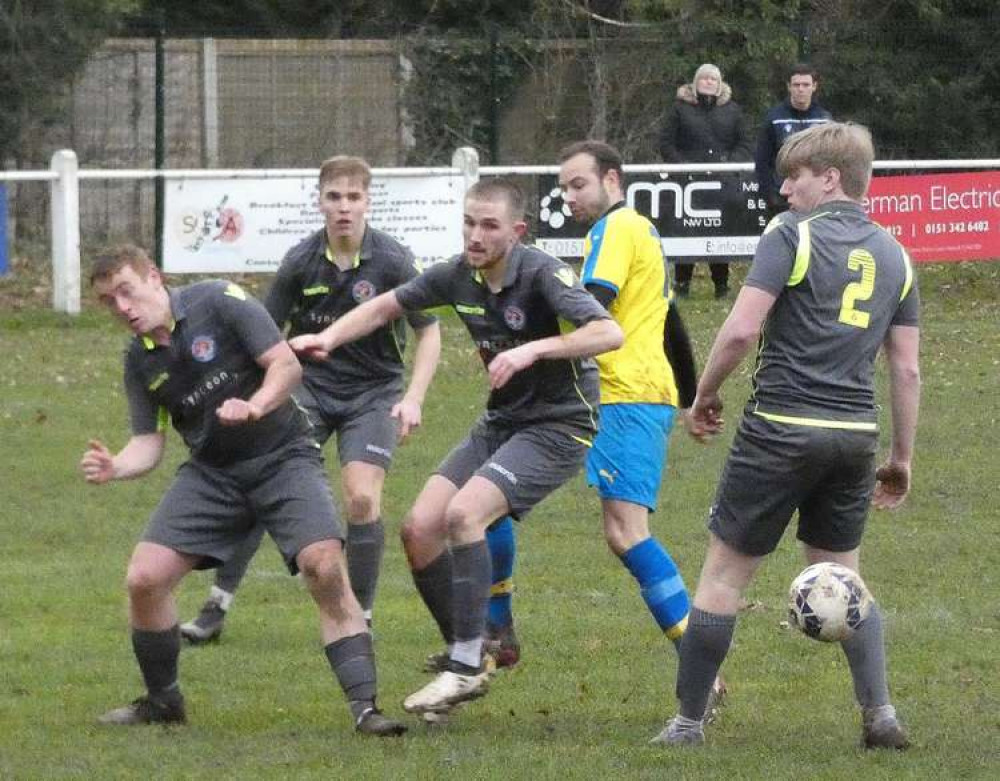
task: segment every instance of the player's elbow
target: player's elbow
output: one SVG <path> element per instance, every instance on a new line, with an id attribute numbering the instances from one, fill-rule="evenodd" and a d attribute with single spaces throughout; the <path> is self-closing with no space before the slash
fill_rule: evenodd
<path id="1" fill-rule="evenodd" d="M 612 319 L 601 320 L 602 329 L 601 333 L 602 337 L 602 349 L 598 352 L 605 352 L 615 350 L 621 347 L 624 342 L 624 333 L 620 326 Z"/>

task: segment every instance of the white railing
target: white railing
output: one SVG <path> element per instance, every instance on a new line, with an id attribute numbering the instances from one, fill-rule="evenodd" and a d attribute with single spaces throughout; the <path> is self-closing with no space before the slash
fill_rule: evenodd
<path id="1" fill-rule="evenodd" d="M 80 313 L 80 255 L 79 180 L 238 178 L 285 178 L 317 175 L 317 169 L 157 169 L 79 170 L 76 153 L 71 150 L 61 150 L 53 154 L 49 171 L 0 171 L 0 181 L 46 181 L 50 183 L 53 286 L 52 303 L 56 311 L 76 314 Z M 375 175 L 399 177 L 460 174 L 464 177 L 466 189 L 481 176 L 555 174 L 560 168 L 556 165 L 480 166 L 476 149 L 464 146 L 454 153 L 451 167 L 389 168 L 372 169 Z M 875 161 L 875 170 L 931 170 L 1000 168 L 1000 159 L 934 160 Z M 720 163 L 716 164 L 638 164 L 624 166 L 626 173 L 656 172 L 661 173 L 748 171 L 753 169 L 752 163 Z"/>

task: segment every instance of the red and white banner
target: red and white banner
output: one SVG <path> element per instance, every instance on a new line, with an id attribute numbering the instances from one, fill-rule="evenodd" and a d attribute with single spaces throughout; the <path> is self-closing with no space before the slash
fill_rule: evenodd
<path id="1" fill-rule="evenodd" d="M 865 204 L 871 218 L 891 232 L 905 247 L 914 261 L 919 262 L 1000 259 L 1000 170 L 970 173 L 950 173 L 908 176 L 882 176 L 873 178 Z"/>

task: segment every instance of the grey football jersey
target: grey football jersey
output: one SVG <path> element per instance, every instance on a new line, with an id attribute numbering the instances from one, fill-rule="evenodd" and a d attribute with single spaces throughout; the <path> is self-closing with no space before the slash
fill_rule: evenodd
<path id="1" fill-rule="evenodd" d="M 134 434 L 145 434 L 163 430 L 168 416 L 195 458 L 217 466 L 262 455 L 300 436 L 309 436 L 310 428 L 305 414 L 291 399 L 256 422 L 226 427 L 217 422 L 216 409 L 228 398 L 249 399 L 263 381 L 264 371 L 254 360 L 283 339 L 265 307 L 237 286 L 224 281 L 207 281 L 169 290 L 171 310 L 175 321 L 169 345 L 159 346 L 148 337 L 135 337 L 127 350 L 125 361 L 125 384 Z"/>
<path id="2" fill-rule="evenodd" d="M 508 259 L 502 289 L 493 294 L 479 273 L 466 263 L 462 255 L 429 268 L 421 275 L 397 289 L 394 294 L 404 309 L 411 311 L 446 305 L 452 306 L 466 327 L 478 350 L 485 367 L 500 352 L 528 342 L 561 334 L 560 320 L 567 321 L 577 327 L 594 320 L 611 318 L 609 314 L 583 286 L 569 266 L 536 248 L 517 245 Z M 504 387 L 490 393 L 487 408 L 488 419 L 503 423 L 519 424 L 568 418 L 577 419 L 592 427 L 596 424 L 595 409 L 600 399 L 596 362 L 589 358 L 541 360 L 514 375 Z"/>
<path id="3" fill-rule="evenodd" d="M 389 235 L 367 226 L 357 261 L 352 268 L 342 270 L 326 257 L 327 242 L 324 229 L 317 231 L 288 252 L 265 299 L 265 305 L 281 329 L 288 323 L 290 337 L 305 333 L 317 333 L 360 304 L 401 284 L 418 275 L 412 252 Z M 304 384 L 315 393 L 350 398 L 376 385 L 398 384 L 401 390 L 406 333 L 405 323 L 399 319 L 354 342 L 337 348 L 323 361 L 303 361 Z M 419 329 L 435 321 L 434 317 L 421 313 L 413 313 L 407 318 L 412 328 Z"/>
<path id="4" fill-rule="evenodd" d="M 787 211 L 776 219 L 762 236 L 745 283 L 778 296 L 762 330 L 753 381 L 752 409 L 759 412 L 799 416 L 820 421 L 874 422 L 876 415 L 874 388 L 874 361 L 890 327 L 918 325 L 919 295 L 911 263 L 903 247 L 865 214 L 861 206 L 852 202 L 830 202 L 806 216 Z"/>

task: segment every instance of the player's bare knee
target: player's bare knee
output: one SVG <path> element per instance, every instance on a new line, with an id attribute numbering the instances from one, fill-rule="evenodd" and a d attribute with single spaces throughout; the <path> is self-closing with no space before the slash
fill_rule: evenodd
<path id="1" fill-rule="evenodd" d="M 126 588 L 131 598 L 148 600 L 162 594 L 169 593 L 170 587 L 169 579 L 162 573 L 153 568 L 146 565 L 139 564 L 129 566 L 126 576 Z"/>
<path id="2" fill-rule="evenodd" d="M 352 490 L 348 489 L 345 494 L 346 513 L 349 522 L 355 523 L 375 520 L 378 516 L 380 509 L 378 496 L 369 490 Z"/>
<path id="3" fill-rule="evenodd" d="M 475 532 L 480 519 L 468 508 L 461 503 L 453 501 L 447 508 L 445 516 L 445 523 L 449 539 L 464 539 Z"/>
<path id="4" fill-rule="evenodd" d="M 315 585 L 327 590 L 334 588 L 339 589 L 341 581 L 345 578 L 345 572 L 343 558 L 339 548 L 334 542 L 311 545 L 299 554 L 296 560 L 302 576 L 311 586 Z"/>

